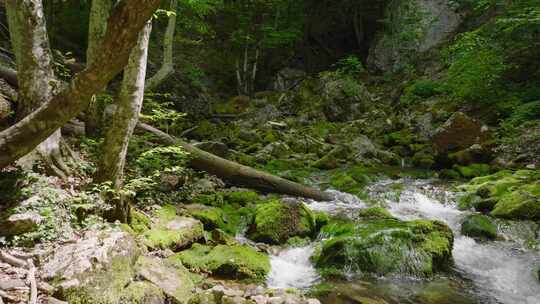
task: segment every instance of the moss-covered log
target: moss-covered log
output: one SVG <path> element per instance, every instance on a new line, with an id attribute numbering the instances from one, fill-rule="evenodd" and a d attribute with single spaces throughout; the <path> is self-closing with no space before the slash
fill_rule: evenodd
<path id="1" fill-rule="evenodd" d="M 183 141 L 144 123 L 139 123 L 137 128 L 151 133 L 158 137 L 163 143 L 173 145 L 179 145 L 190 153 L 190 164 L 193 168 L 213 174 L 233 184 L 247 187 L 267 192 L 278 193 L 315 199 L 316 200 L 327 201 L 332 199 L 331 195 L 313 188 L 293 182 L 259 170 L 230 161 L 199 149 Z"/>

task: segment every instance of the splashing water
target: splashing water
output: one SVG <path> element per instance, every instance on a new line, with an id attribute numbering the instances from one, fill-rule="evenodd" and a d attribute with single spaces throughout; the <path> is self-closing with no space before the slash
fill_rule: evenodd
<path id="1" fill-rule="evenodd" d="M 313 253 L 314 248 L 313 245 L 303 247 L 293 248 L 283 250 L 277 254 L 270 256 L 271 270 L 267 279 L 267 286 L 271 288 L 287 288 L 292 287 L 300 289 L 309 288 L 318 282 L 320 278 L 310 261 L 310 257 Z"/>

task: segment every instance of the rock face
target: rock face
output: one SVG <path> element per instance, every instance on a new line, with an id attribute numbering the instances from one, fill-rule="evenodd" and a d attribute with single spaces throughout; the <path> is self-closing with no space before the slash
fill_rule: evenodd
<path id="1" fill-rule="evenodd" d="M 176 208 L 173 206 L 163 206 L 157 213 L 158 218 L 157 222 L 151 225 L 151 229 L 143 233 L 143 243 L 151 249 L 167 249 L 178 250 L 185 248 L 203 237 L 204 232 L 202 223 L 196 219 L 185 217 L 176 216 Z"/>
<path id="2" fill-rule="evenodd" d="M 138 276 L 150 282 L 161 289 L 165 295 L 174 300 L 175 303 L 183 304 L 188 302 L 192 296 L 192 291 L 194 287 L 194 284 L 191 279 L 188 271 L 184 268 L 173 265 L 168 261 L 153 257 L 140 257 L 136 263 L 137 273 Z"/>
<path id="3" fill-rule="evenodd" d="M 380 219 L 353 223 L 355 222 L 329 224 L 322 229 L 322 233 L 331 237 L 322 243 L 322 245 L 312 258 L 316 265 L 323 273 L 349 269 L 380 274 L 396 273 L 423 276 L 428 276 L 437 271 L 446 269 L 452 264 L 452 257 L 453 235 L 449 227 L 440 222 L 422 220 L 406 222 L 390 219 Z"/>
<path id="4" fill-rule="evenodd" d="M 133 274 L 133 266 L 140 252 L 133 237 L 127 233 L 116 229 L 98 231 L 89 231 L 76 243 L 64 245 L 56 249 L 52 255 L 44 261 L 41 271 L 43 278 L 54 282 L 60 290 L 64 298 L 71 300 L 85 298 L 87 302 L 73 302 L 78 303 L 116 303 L 123 289 L 130 281 Z"/>
<path id="5" fill-rule="evenodd" d="M 239 245 L 219 245 L 213 248 L 205 245 L 194 244 L 191 249 L 183 251 L 171 257 L 170 260 L 184 265 L 193 271 L 208 273 L 220 277 L 232 279 L 248 279 L 263 280 L 270 269 L 269 257 L 262 253 L 256 251 L 250 247 Z"/>
<path id="6" fill-rule="evenodd" d="M 387 8 L 386 16 L 391 21 L 380 35 L 370 52 L 368 59 L 368 67 L 386 72 L 395 71 L 401 68 L 411 61 L 416 52 L 422 53 L 430 50 L 438 46 L 452 36 L 456 31 L 462 20 L 462 16 L 459 15 L 452 6 L 451 1 L 439 0 L 414 0 L 410 1 L 394 1 Z"/>
<path id="7" fill-rule="evenodd" d="M 43 219 L 40 215 L 30 212 L 25 212 L 27 213 L 15 214 L 10 216 L 5 219 L 0 219 L 0 236 L 13 236 L 35 231 L 37 230 Z"/>
<path id="8" fill-rule="evenodd" d="M 456 112 L 441 126 L 437 128 L 431 138 L 438 151 L 443 152 L 447 152 L 460 150 L 468 148 L 475 144 L 481 144 L 491 139 L 491 133 L 488 127 L 484 126 L 478 121 L 461 112 Z"/>
<path id="9" fill-rule="evenodd" d="M 290 238 L 295 236 L 304 237 L 311 237 L 314 235 L 316 226 L 314 213 L 309 208 L 302 203 L 287 203 L 278 200 L 266 203 L 257 206 L 254 222 L 248 232 L 249 238 L 258 242 L 262 242 L 272 244 L 283 244 Z"/>
<path id="10" fill-rule="evenodd" d="M 464 221 L 461 228 L 462 234 L 472 237 L 488 239 L 492 240 L 497 237 L 497 226 L 493 223 L 489 217 L 482 215 L 469 215 Z"/>

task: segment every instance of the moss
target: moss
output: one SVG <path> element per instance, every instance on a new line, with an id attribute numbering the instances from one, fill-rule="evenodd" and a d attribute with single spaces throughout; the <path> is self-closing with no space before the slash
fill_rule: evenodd
<path id="1" fill-rule="evenodd" d="M 149 303 L 153 303 L 157 302 L 160 303 L 165 301 L 165 296 L 160 288 L 153 284 L 149 282 L 143 281 L 137 281 L 129 284 L 122 292 L 120 299 L 120 303 L 144 304 Z"/>
<path id="2" fill-rule="evenodd" d="M 233 191 L 229 192 L 225 192 L 223 193 L 225 201 L 230 204 L 240 204 L 240 205 L 244 206 L 249 203 L 256 203 L 260 200 L 259 196 L 256 192 L 252 191 Z"/>
<path id="3" fill-rule="evenodd" d="M 149 229 L 151 225 L 151 222 L 148 216 L 147 216 L 143 213 L 132 209 L 131 214 L 131 221 L 129 224 L 133 231 L 137 233 L 143 233 Z"/>
<path id="4" fill-rule="evenodd" d="M 319 231 L 323 226 L 327 225 L 330 221 L 330 217 L 326 212 L 320 211 L 316 211 L 314 212 L 315 218 L 316 230 Z"/>
<path id="5" fill-rule="evenodd" d="M 312 237 L 315 232 L 316 225 L 314 213 L 302 203 L 297 204 L 289 203 L 285 203 L 279 200 L 275 200 L 270 202 L 263 204 L 257 206 L 253 225 L 248 233 L 249 237 L 255 241 L 273 244 L 283 244 L 291 237 L 295 236 L 306 237 Z"/>
<path id="6" fill-rule="evenodd" d="M 453 241 L 453 235 L 451 231 L 445 224 L 435 221 L 416 221 L 404 222 L 396 220 L 385 219 L 357 223 L 351 222 L 338 222 L 327 225 L 322 230 L 323 235 L 332 237 L 322 243 L 320 249 L 316 251 L 312 258 L 317 268 L 323 271 L 352 269 L 380 274 L 393 273 L 402 273 L 425 276 L 449 267 L 452 260 L 451 253 Z"/>
<path id="7" fill-rule="evenodd" d="M 466 218 L 462 224 L 461 230 L 462 234 L 472 237 L 475 237 L 489 239 L 495 239 L 497 236 L 497 226 L 493 223 L 489 217 L 482 215 L 471 215 Z"/>
<path id="8" fill-rule="evenodd" d="M 520 219 L 529 219 L 536 220 L 540 219 L 540 183 L 536 182 L 537 183 L 522 186 L 515 190 L 516 191 L 509 192 L 501 196 L 494 209 L 491 213 L 491 215 L 498 217 Z"/>
<path id="9" fill-rule="evenodd" d="M 169 258 L 172 261 L 180 262 L 193 271 L 200 272 L 206 272 L 219 277 L 235 279 L 252 279 L 260 281 L 264 279 L 266 275 L 270 270 L 270 264 L 268 256 L 255 250 L 248 246 L 236 245 L 231 246 L 223 245 L 219 245 L 213 248 L 203 245 L 196 244 L 189 250 L 183 251 Z"/>
<path id="10" fill-rule="evenodd" d="M 489 174 L 491 170 L 490 166 L 486 164 L 472 164 L 468 166 L 462 166 L 456 165 L 452 168 L 458 172 L 459 172 L 462 177 L 467 178 L 472 178 L 477 177 L 484 176 Z"/>
<path id="11" fill-rule="evenodd" d="M 255 208 L 250 207 L 248 206 L 244 207 L 240 207 L 235 205 L 227 205 L 222 208 L 224 215 L 224 225 L 220 228 L 226 232 L 233 235 L 244 230 L 248 225 L 252 223 L 255 215 Z"/>
<path id="12" fill-rule="evenodd" d="M 194 197 L 192 201 L 193 203 L 205 205 L 209 206 L 222 207 L 224 204 L 224 199 L 223 194 L 219 193 L 215 193 L 211 194 L 200 194 Z"/>
<path id="13" fill-rule="evenodd" d="M 312 164 L 312 166 L 319 169 L 328 170 L 335 169 L 339 167 L 341 163 L 346 161 L 350 152 L 346 148 L 342 146 L 338 146 L 325 155 L 317 161 Z"/>
<path id="14" fill-rule="evenodd" d="M 390 219 L 394 218 L 387 210 L 381 207 L 372 207 L 370 208 L 362 209 L 358 211 L 357 216 L 363 219 Z"/>
<path id="15" fill-rule="evenodd" d="M 223 219 L 224 217 L 224 213 L 221 208 L 213 207 L 208 207 L 204 208 L 195 208 L 190 210 L 189 213 L 195 218 L 199 220 L 203 223 L 205 230 L 211 230 L 215 228 L 223 227 L 224 223 Z"/>
<path id="16" fill-rule="evenodd" d="M 311 239 L 309 238 L 304 238 L 296 236 L 288 239 L 287 244 L 288 246 L 293 247 L 303 247 L 308 245 L 311 243 Z"/>

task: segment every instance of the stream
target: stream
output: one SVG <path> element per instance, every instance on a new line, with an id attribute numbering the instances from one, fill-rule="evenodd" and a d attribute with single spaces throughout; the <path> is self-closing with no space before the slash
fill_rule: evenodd
<path id="1" fill-rule="evenodd" d="M 403 180 L 384 180 L 371 185 L 368 189 L 370 196 L 383 202 L 384 206 L 396 217 L 403 220 L 424 219 L 440 220 L 448 224 L 455 236 L 453 255 L 455 263 L 454 271 L 426 280 L 409 277 L 393 277 L 367 278 L 356 275 L 344 282 L 323 282 L 309 260 L 316 244 L 298 248 L 286 248 L 271 256 L 272 269 L 267 281 L 268 287 L 307 289 L 319 283 L 327 283 L 334 286 L 334 291 L 321 300 L 325 303 L 361 303 L 368 298 L 380 300 L 380 303 L 463 304 L 540 304 L 540 283 L 536 277 L 535 270 L 540 263 L 540 254 L 536 251 L 526 249 L 523 245 L 524 241 L 516 231 L 528 230 L 526 224 L 516 222 L 505 226 L 499 223 L 499 233 L 503 236 L 496 241 L 481 242 L 460 234 L 461 221 L 471 212 L 458 210 L 456 206 L 456 195 L 434 180 Z M 335 201 L 327 202 L 309 201 L 308 205 L 312 210 L 323 211 L 333 214 L 341 214 L 352 215 L 355 210 L 367 207 L 364 202 L 350 194 L 333 191 Z"/>

